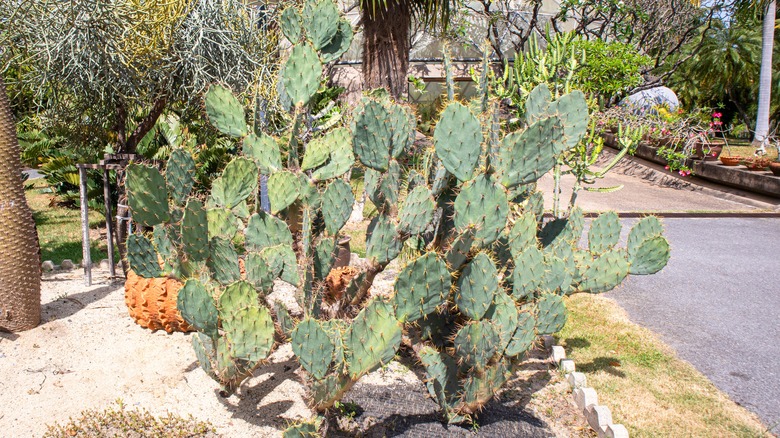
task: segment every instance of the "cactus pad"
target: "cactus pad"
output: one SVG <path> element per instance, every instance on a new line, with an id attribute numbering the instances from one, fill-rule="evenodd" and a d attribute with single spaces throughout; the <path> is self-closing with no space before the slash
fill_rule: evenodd
<path id="1" fill-rule="evenodd" d="M 375 260 L 381 264 L 388 263 L 397 257 L 400 252 L 402 247 L 402 243 L 398 236 L 395 225 L 390 217 L 384 215 L 380 215 L 372 220 L 367 229 L 366 257 Z"/>
<path id="2" fill-rule="evenodd" d="M 550 117 L 537 121 L 521 133 L 512 133 L 508 135 L 501 141 L 499 162 L 497 166 L 501 181 L 505 187 L 510 188 L 536 181 L 543 175 L 553 168 L 557 155 L 564 151 L 565 145 L 561 120 L 556 117 Z"/>
<path id="3" fill-rule="evenodd" d="M 500 341 L 497 331 L 493 323 L 488 320 L 474 322 L 470 322 L 459 330 L 453 341 L 455 350 L 456 357 L 460 363 L 470 369 L 481 371 L 485 369 L 490 361 L 497 352 Z"/>
<path id="4" fill-rule="evenodd" d="M 399 231 L 411 234 L 421 234 L 426 230 L 433 219 L 435 204 L 427 187 L 422 184 L 413 189 L 407 196 L 399 213 Z"/>
<path id="5" fill-rule="evenodd" d="M 338 179 L 329 184 L 323 195 L 323 200 L 322 211 L 327 231 L 330 235 L 335 236 L 346 223 L 352 213 L 352 209 L 355 201 L 350 185 L 342 180 Z"/>
<path id="6" fill-rule="evenodd" d="M 478 120 L 467 107 L 454 101 L 448 105 L 442 113 L 434 133 L 434 139 L 436 154 L 446 169 L 461 181 L 467 181 L 471 179 L 477 166 L 481 150 L 482 137 L 482 129 Z"/>
<path id="7" fill-rule="evenodd" d="M 207 263 L 215 279 L 221 284 L 226 285 L 238 280 L 240 277 L 240 273 L 237 253 L 231 241 L 217 236 L 216 238 L 210 240 L 209 245 L 210 254 Z"/>
<path id="8" fill-rule="evenodd" d="M 607 212 L 599 215 L 591 224 L 588 236 L 589 248 L 590 252 L 596 255 L 602 254 L 615 246 L 618 242 L 620 237 L 621 225 L 618 215 L 614 212 Z"/>
<path id="9" fill-rule="evenodd" d="M 670 249 L 668 241 L 662 235 L 657 237 L 649 238 L 643 241 L 635 250 L 629 260 L 630 264 L 629 274 L 637 275 L 647 275 L 656 273 L 666 266 L 670 256 Z"/>
<path id="10" fill-rule="evenodd" d="M 202 202 L 196 199 L 190 199 L 187 203 L 181 224 L 181 228 L 180 232 L 183 251 L 191 261 L 205 261 L 209 254 L 208 239 L 209 234 L 208 227 L 207 211 L 204 207 Z"/>
<path id="11" fill-rule="evenodd" d="M 234 159 L 227 164 L 221 176 L 214 181 L 212 187 L 212 199 L 217 205 L 231 209 L 247 199 L 253 193 L 257 187 L 258 178 L 257 167 L 255 163 L 248 159 L 239 157 Z"/>
<path id="12" fill-rule="evenodd" d="M 539 335 L 544 335 L 556 333 L 564 327 L 567 319 L 567 314 L 564 302 L 561 296 L 554 294 L 542 294 L 539 298 L 536 304 L 537 315 L 536 318 L 536 330 Z"/>
<path id="13" fill-rule="evenodd" d="M 203 284 L 199 281 L 195 279 L 188 279 L 178 294 L 177 307 L 186 322 L 212 338 L 217 338 L 218 316 L 218 312 L 214 300 Z"/>
<path id="14" fill-rule="evenodd" d="M 161 276 L 161 272 L 157 257 L 157 254 L 152 243 L 147 237 L 137 234 L 131 234 L 127 240 L 127 258 L 130 269 L 140 276 L 146 278 L 152 278 Z"/>
<path id="15" fill-rule="evenodd" d="M 348 20 L 342 18 L 339 21 L 338 30 L 329 43 L 320 49 L 320 55 L 323 62 L 327 63 L 338 60 L 349 48 L 353 39 L 353 30 L 351 24 Z"/>
<path id="16" fill-rule="evenodd" d="M 492 321 L 497 330 L 500 341 L 497 352 L 502 353 L 506 349 L 517 329 L 518 323 L 518 311 L 515 302 L 504 292 L 499 289 L 493 298 L 491 306 L 485 314 L 485 318 Z"/>
<path id="17" fill-rule="evenodd" d="M 232 239 L 238 230 L 238 220 L 230 210 L 222 208 L 213 208 L 207 210 L 208 238 L 221 237 L 228 239 Z"/>
<path id="18" fill-rule="evenodd" d="M 212 85 L 206 93 L 204 100 L 206 112 L 210 124 L 224 134 L 233 137 L 238 138 L 246 136 L 249 132 L 243 107 L 239 101 L 230 90 L 223 86 L 219 85 Z"/>
<path id="19" fill-rule="evenodd" d="M 265 248 L 280 245 L 293 245 L 293 238 L 291 232 L 285 222 L 267 213 L 261 211 L 252 215 L 249 220 L 245 231 L 246 245 L 249 250 L 254 251 L 259 251 Z"/>
<path id="20" fill-rule="evenodd" d="M 230 344 L 230 352 L 233 357 L 253 363 L 266 359 L 273 347 L 275 329 L 269 310 L 264 307 L 249 307 L 240 310 L 233 314 L 227 316 L 223 321 L 223 327 L 225 331 L 225 336 Z"/>
<path id="21" fill-rule="evenodd" d="M 355 160 L 355 157 L 353 152 L 351 135 L 346 128 L 337 128 L 325 135 L 323 139 L 327 144 L 329 149 L 330 158 L 324 166 L 318 168 L 312 172 L 312 176 L 315 180 L 320 181 L 338 177 L 346 173 L 352 166 Z"/>
<path id="22" fill-rule="evenodd" d="M 300 40 L 302 33 L 302 25 L 300 13 L 298 11 L 293 5 L 285 9 L 280 15 L 280 22 L 282 31 L 284 35 L 291 43 L 295 44 Z"/>
<path id="23" fill-rule="evenodd" d="M 259 253 L 247 253 L 245 260 L 246 279 L 255 289 L 263 291 L 270 291 L 273 287 L 274 275 L 264 258 Z"/>
<path id="24" fill-rule="evenodd" d="M 398 196 L 400 189 L 401 170 L 396 160 L 391 160 L 387 171 L 383 173 L 372 169 L 366 169 L 365 176 L 365 187 L 366 193 L 371 201 L 381 210 L 390 210 L 398 201 Z"/>
<path id="25" fill-rule="evenodd" d="M 382 172 L 386 171 L 389 165 L 392 142 L 392 135 L 390 123 L 390 115 L 387 109 L 380 102 L 369 99 L 363 104 L 362 111 L 356 114 L 353 144 L 355 154 L 364 166 Z"/>
<path id="26" fill-rule="evenodd" d="M 354 379 L 374 370 L 378 366 L 388 363 L 393 359 L 400 345 L 402 333 L 400 321 L 396 320 L 392 304 L 376 299 L 359 312 L 344 336 L 344 340 L 346 348 L 346 361 L 350 376 Z"/>
<path id="27" fill-rule="evenodd" d="M 445 263 L 433 252 L 429 252 L 410 263 L 399 273 L 394 285 L 395 294 L 393 300 L 396 308 L 395 313 L 397 319 L 403 322 L 411 322 L 425 317 L 446 301 L 451 285 L 451 277 Z"/>
<path id="28" fill-rule="evenodd" d="M 132 212 L 133 221 L 141 226 L 150 227 L 165 222 L 170 219 L 167 195 L 166 183 L 163 177 L 157 169 L 148 166 L 136 164 L 130 164 L 126 167 L 127 177 L 127 187 L 129 206 Z"/>
<path id="29" fill-rule="evenodd" d="M 338 30 L 339 26 L 339 13 L 335 3 L 329 0 L 323 0 L 318 2 L 312 7 L 311 14 L 306 17 L 310 19 L 305 23 L 308 39 L 312 42 L 315 49 L 320 50 L 331 42 Z"/>
<path id="30" fill-rule="evenodd" d="M 287 94 L 291 100 L 294 106 L 302 105 L 306 105 L 319 88 L 322 75 L 322 65 L 318 56 L 313 47 L 307 43 L 301 43 L 293 46 L 289 57 L 282 68 L 281 75 L 281 81 Z"/>
<path id="31" fill-rule="evenodd" d="M 525 106 L 525 112 L 526 122 L 530 125 L 548 116 L 548 112 L 552 99 L 551 93 L 546 83 L 542 83 L 535 87 L 528 96 Z"/>
<path id="32" fill-rule="evenodd" d="M 300 191 L 300 182 L 296 175 L 288 171 L 282 171 L 272 174 L 268 180 L 268 188 L 271 207 L 271 211 L 274 215 L 287 208 L 299 197 Z"/>
<path id="33" fill-rule="evenodd" d="M 532 313 L 528 312 L 519 312 L 516 329 L 504 353 L 507 357 L 516 357 L 530 349 L 536 337 L 535 326 L 536 328 L 536 321 Z"/>
<path id="34" fill-rule="evenodd" d="M 614 249 L 605 253 L 588 264 L 587 268 L 581 273 L 582 279 L 579 285 L 579 289 L 584 292 L 595 293 L 602 293 L 613 289 L 619 285 L 629 273 L 630 266 L 624 251 Z"/>
<path id="35" fill-rule="evenodd" d="M 165 176 L 167 189 L 173 201 L 178 205 L 183 205 L 193 186 L 195 173 L 195 163 L 191 154 L 181 149 L 176 149 L 172 151 L 167 163 Z"/>
<path id="36" fill-rule="evenodd" d="M 535 247 L 530 247 L 514 256 L 515 267 L 513 271 L 513 290 L 512 294 L 516 301 L 529 297 L 541 287 L 544 280 L 544 275 L 545 265 L 543 252 Z"/>
<path id="37" fill-rule="evenodd" d="M 454 203 L 455 213 L 454 219 L 455 227 L 460 231 L 472 226 L 476 227 L 475 240 L 484 247 L 494 242 L 505 229 L 509 207 L 506 191 L 483 174 L 475 179 L 465 184 Z"/>
<path id="38" fill-rule="evenodd" d="M 298 324 L 291 334 L 291 342 L 292 348 L 298 360 L 306 371 L 310 373 L 315 379 L 323 379 L 327 372 L 333 359 L 334 350 L 335 348 L 328 333 L 324 330 L 319 322 L 312 318 L 306 318 Z"/>
<path id="39" fill-rule="evenodd" d="M 497 269 L 486 253 L 479 253 L 464 269 L 457 283 L 458 289 L 455 295 L 455 302 L 460 312 L 474 320 L 478 320 L 482 318 L 493 303 L 493 296 L 505 293 L 500 289 Z"/>
<path id="40" fill-rule="evenodd" d="M 274 138 L 266 134 L 262 133 L 258 135 L 253 133 L 243 139 L 242 150 L 244 156 L 253 160 L 261 174 L 268 175 L 280 170 L 282 166 L 279 146 Z"/>

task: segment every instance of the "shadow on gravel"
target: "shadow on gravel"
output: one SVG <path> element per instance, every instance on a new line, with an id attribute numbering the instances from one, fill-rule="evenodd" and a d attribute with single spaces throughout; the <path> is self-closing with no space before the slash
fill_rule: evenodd
<path id="1" fill-rule="evenodd" d="M 109 285 L 85 292 L 59 297 L 53 301 L 42 305 L 41 312 L 42 323 L 68 318 L 89 305 L 104 298 L 118 288 L 122 288 L 124 285 L 119 284 L 115 285 Z"/>
<path id="2" fill-rule="evenodd" d="M 252 382 L 241 386 L 237 404 L 230 403 L 226 398 L 219 396 L 219 389 L 215 390 L 215 397 L 230 411 L 233 417 L 259 427 L 274 427 L 282 431 L 290 421 L 280 417 L 292 407 L 293 401 L 283 400 L 269 403 L 259 406 L 262 400 L 277 389 L 277 387 L 287 380 L 297 380 L 298 376 L 294 373 L 299 366 L 295 359 L 289 360 L 265 365 L 257 371 L 260 376 L 268 374 L 268 378 L 257 383 Z"/>

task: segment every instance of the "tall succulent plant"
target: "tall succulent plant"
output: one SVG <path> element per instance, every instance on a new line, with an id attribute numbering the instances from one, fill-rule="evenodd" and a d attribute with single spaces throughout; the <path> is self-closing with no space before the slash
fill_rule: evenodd
<path id="1" fill-rule="evenodd" d="M 524 131 L 501 135 L 492 105 L 483 95 L 473 104 L 450 101 L 437 124 L 433 147 L 420 170 L 406 171 L 401 160 L 414 139 L 414 118 L 409 108 L 380 95 L 364 98 L 354 111 L 352 123 L 322 132 L 306 131 L 307 104 L 322 80 L 322 65 L 344 50 L 352 31 L 329 0 L 282 13 L 283 32 L 294 45 L 281 73 L 281 84 L 292 105 L 295 120 L 285 142 L 249 128 L 240 101 L 223 87 L 213 86 L 204 97 L 209 123 L 226 135 L 241 139 L 242 151 L 215 180 L 206 203 L 190 195 L 193 160 L 180 150 L 171 155 L 165 175 L 150 167 L 134 164 L 127 169 L 130 204 L 140 230 L 128 240 L 130 266 L 141 276 L 172 275 L 186 280 L 177 304 L 185 320 L 199 331 L 192 341 L 201 366 L 230 393 L 266 359 L 276 345 L 275 337 L 289 341 L 309 383 L 312 406 L 322 411 L 332 406 L 360 377 L 391 361 L 403 343 L 412 346 L 427 374 L 426 385 L 451 423 L 468 420 L 505 382 L 539 335 L 557 332 L 566 323 L 565 295 L 577 292 L 601 293 L 619 285 L 628 274 L 651 274 L 665 266 L 670 251 L 657 218 L 644 218 L 630 231 L 626 249 L 618 248 L 621 224 L 614 212 L 599 216 L 589 228 L 587 249 L 577 247 L 585 224 L 579 209 L 567 217 L 544 222 L 543 196 L 535 190 L 535 181 L 554 167 L 558 156 L 578 143 L 586 133 L 588 110 L 582 93 L 574 92 L 555 101 L 543 93 L 526 108 L 532 122 Z M 332 267 L 337 239 L 351 212 L 354 196 L 346 179 L 355 165 L 364 168 L 366 193 L 379 212 L 366 229 L 368 267 L 354 277 L 340 296 L 326 295 L 324 279 Z M 370 296 L 373 279 L 400 255 L 405 242 L 413 242 L 419 253 L 401 268 L 390 296 Z M 297 287 L 298 313 L 267 300 L 277 278 Z M 258 211 L 253 203 L 259 174 L 269 175 L 270 212 Z M 405 198 L 400 197 L 403 180 L 408 188 Z"/>

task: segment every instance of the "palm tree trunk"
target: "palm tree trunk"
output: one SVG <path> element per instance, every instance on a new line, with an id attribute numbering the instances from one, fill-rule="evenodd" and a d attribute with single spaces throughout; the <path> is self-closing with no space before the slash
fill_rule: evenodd
<path id="1" fill-rule="evenodd" d="M 362 15 L 364 39 L 362 61 L 364 89 L 385 88 L 396 98 L 406 95 L 408 88 L 408 73 L 409 65 L 411 13 L 406 2 L 399 0 L 389 0 L 374 11 L 370 6 L 363 6 Z"/>
<path id="2" fill-rule="evenodd" d="M 772 75 L 772 58 L 774 46 L 774 32 L 776 12 L 776 1 L 773 0 L 767 3 L 763 21 L 762 46 L 762 60 L 760 74 L 758 109 L 755 133 L 753 145 L 757 147 L 764 145 L 769 133 L 769 119 Z"/>
<path id="3" fill-rule="evenodd" d="M 40 300 L 41 268 L 38 239 L 31 211 L 26 201 L 21 174 L 22 169 L 16 129 L 4 84 L 0 78 L 0 330 L 9 331 L 20 331 L 30 329 L 38 325 L 40 321 Z"/>

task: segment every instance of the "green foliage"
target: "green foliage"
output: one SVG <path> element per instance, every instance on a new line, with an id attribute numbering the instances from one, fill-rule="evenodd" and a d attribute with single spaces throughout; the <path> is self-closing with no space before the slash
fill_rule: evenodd
<path id="1" fill-rule="evenodd" d="M 309 387 L 313 405 L 321 411 L 333 406 L 360 377 L 393 360 L 404 336 L 432 341 L 419 352 L 428 375 L 428 388 L 450 422 L 469 420 L 502 386 L 538 335 L 559 331 L 567 319 L 563 294 L 578 292 L 602 292 L 618 285 L 633 266 L 638 273 L 650 272 L 665 262 L 665 241 L 649 219 L 631 233 L 629 252 L 614 246 L 620 223 L 609 213 L 595 221 L 589 249 L 578 248 L 584 224 L 579 210 L 543 224 L 543 200 L 533 183 L 556 164 L 564 152 L 583 138 L 588 116 L 582 93 L 572 93 L 544 103 L 536 110 L 539 120 L 521 133 L 502 134 L 490 114 L 475 114 L 472 108 L 482 107 L 489 111 L 496 105 L 449 103 L 438 126 L 447 132 L 435 136 L 436 148 L 414 174 L 406 167 L 411 125 L 407 108 L 378 93 L 364 98 L 355 111 L 354 125 L 321 132 L 307 130 L 302 102 L 311 100 L 305 84 L 310 78 L 285 71 L 286 87 L 298 97 L 288 138 L 288 165 L 270 172 L 271 212 L 257 210 L 257 159 L 235 158 L 213 184 L 208 210 L 190 196 L 181 228 L 181 240 L 172 239 L 168 253 L 186 252 L 184 235 L 205 223 L 208 228 L 199 234 L 209 239 L 201 258 L 185 257 L 180 277 L 188 279 L 178 305 L 187 321 L 204 333 L 193 342 L 202 368 L 230 394 L 274 349 L 274 326 L 291 341 Z M 322 280 L 330 269 L 335 248 L 354 201 L 352 190 L 341 176 L 358 163 L 365 165 L 365 189 L 378 211 L 366 231 L 367 266 L 352 279 L 343 292 L 327 293 Z M 374 278 L 413 243 L 418 252 L 403 260 L 391 297 L 369 297 Z M 277 278 L 296 286 L 297 314 L 277 305 L 272 313 L 267 299 Z M 140 233 L 131 238 L 140 243 L 132 255 L 149 275 L 158 255 Z M 224 105 L 226 90 L 214 86 L 223 99 L 206 99 L 207 113 L 216 121 L 237 110 Z M 311 2 L 304 7 L 301 47 L 313 50 L 309 13 L 324 6 Z M 412 180 L 399 209 L 398 205 L 403 181 Z M 341 149 L 343 141 L 351 142 L 354 156 Z M 228 136 L 244 130 L 239 126 L 224 131 Z M 233 224 L 244 234 L 231 239 Z M 239 215 L 234 207 L 241 205 L 249 211 Z M 458 141 L 465 129 L 468 145 Z M 514 172 L 514 164 L 524 166 L 521 173 Z M 246 274 L 238 270 L 242 259 Z M 191 234 L 187 247 L 196 242 Z M 305 172 L 297 160 L 302 156 Z"/>

